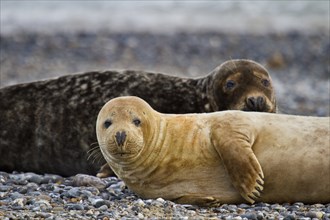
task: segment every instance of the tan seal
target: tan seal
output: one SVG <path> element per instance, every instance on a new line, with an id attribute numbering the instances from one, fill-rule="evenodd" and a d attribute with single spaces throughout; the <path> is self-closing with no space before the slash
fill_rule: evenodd
<path id="1" fill-rule="evenodd" d="M 142 99 L 135 97 L 119 97 L 111 100 L 105 104 L 99 113 L 96 125 L 97 138 L 103 155 L 113 170 L 126 184 L 130 189 L 143 198 L 156 198 L 160 197 L 182 203 L 205 205 L 221 203 L 240 203 L 246 201 L 252 203 L 256 201 L 272 203 L 294 202 L 298 201 L 306 203 L 330 203 L 330 173 L 329 118 L 298 116 L 253 112 L 230 111 L 196 114 L 162 114 L 154 110 Z"/>

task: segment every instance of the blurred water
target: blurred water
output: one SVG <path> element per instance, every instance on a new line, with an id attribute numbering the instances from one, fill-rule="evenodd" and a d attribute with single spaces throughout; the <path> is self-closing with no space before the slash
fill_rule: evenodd
<path id="1" fill-rule="evenodd" d="M 329 31 L 329 1 L 223 1 L 176 1 L 172 0 L 164 1 L 49 1 L 34 1 L 28 0 L 18 1 L 1 0 L 0 22 L 1 34 L 15 33 L 17 31 L 42 32 L 51 32 L 63 31 L 67 32 L 76 31 L 106 31 L 115 32 L 130 31 L 168 33 L 180 31 L 217 31 L 240 32 L 274 32 L 291 30 L 306 31 Z"/>

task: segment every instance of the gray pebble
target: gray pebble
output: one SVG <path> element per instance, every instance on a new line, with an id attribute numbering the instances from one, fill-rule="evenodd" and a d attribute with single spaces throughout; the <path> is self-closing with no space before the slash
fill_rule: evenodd
<path id="1" fill-rule="evenodd" d="M 32 182 L 37 184 L 41 184 L 43 182 L 43 178 L 42 176 L 37 174 L 32 173 L 26 177 L 29 182 Z"/>
<path id="2" fill-rule="evenodd" d="M 239 216 L 242 218 L 246 218 L 248 219 L 257 220 L 258 219 L 256 214 L 254 213 L 247 213 Z"/>
<path id="3" fill-rule="evenodd" d="M 284 218 L 284 220 L 295 220 L 296 218 L 295 214 L 287 214 Z"/>
<path id="4" fill-rule="evenodd" d="M 81 204 L 67 204 L 66 207 L 68 210 L 84 210 L 84 206 Z"/>
<path id="5" fill-rule="evenodd" d="M 87 175 L 81 174 L 76 174 L 78 175 L 74 176 L 73 181 L 74 186 L 92 186 L 97 188 L 98 189 L 105 189 L 106 187 L 106 183 L 102 180 L 101 179 L 94 176 Z"/>
<path id="6" fill-rule="evenodd" d="M 39 200 L 35 202 L 34 205 L 34 207 L 37 208 L 33 210 L 37 211 L 47 211 L 51 209 L 52 207 L 50 203 L 46 200 Z"/>
<path id="7" fill-rule="evenodd" d="M 14 200 L 11 205 L 14 206 L 24 207 L 26 203 L 26 199 L 24 198 L 18 198 Z"/>
<path id="8" fill-rule="evenodd" d="M 107 205 L 103 205 L 97 208 L 101 211 L 105 211 L 108 210 L 108 206 Z"/>
<path id="9" fill-rule="evenodd" d="M 135 204 L 142 207 L 146 205 L 144 201 L 141 199 L 139 199 L 135 201 L 134 204 Z"/>
<path id="10" fill-rule="evenodd" d="M 15 200 L 16 199 L 24 197 L 23 196 L 23 195 L 17 192 L 14 192 L 10 194 L 10 197 Z"/>
<path id="11" fill-rule="evenodd" d="M 93 193 L 87 190 L 84 189 L 80 191 L 81 196 L 84 198 L 88 198 L 93 196 Z"/>
<path id="12" fill-rule="evenodd" d="M 26 194 L 28 192 L 28 188 L 25 186 L 18 188 L 18 190 L 17 191 L 22 194 Z"/>
<path id="13" fill-rule="evenodd" d="M 257 219 L 260 220 L 264 219 L 265 216 L 264 215 L 261 211 L 258 211 L 257 214 Z"/>
<path id="14" fill-rule="evenodd" d="M 243 204 L 238 205 L 238 208 L 247 209 L 251 207 L 251 206 L 243 203 Z"/>
<path id="15" fill-rule="evenodd" d="M 311 218 L 317 218 L 317 214 L 315 212 L 311 211 L 310 211 L 306 213 L 306 217 Z"/>
<path id="16" fill-rule="evenodd" d="M 100 206 L 106 205 L 106 201 L 100 198 L 95 199 L 91 198 L 89 198 L 89 200 L 94 207 L 97 208 L 102 207 Z"/>
<path id="17" fill-rule="evenodd" d="M 12 190 L 12 186 L 2 185 L 0 185 L 0 192 L 5 192 L 10 190 L 11 188 Z"/>
<path id="18" fill-rule="evenodd" d="M 73 187 L 75 188 L 72 188 L 68 191 L 67 192 L 69 197 L 71 197 L 75 198 L 79 197 L 81 193 L 79 188 L 77 187 Z"/>

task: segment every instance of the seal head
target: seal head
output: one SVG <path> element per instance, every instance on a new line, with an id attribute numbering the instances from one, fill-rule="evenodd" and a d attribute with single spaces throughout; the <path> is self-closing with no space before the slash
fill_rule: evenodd
<path id="1" fill-rule="evenodd" d="M 211 111 L 230 110 L 256 111 L 273 113 L 277 110 L 274 90 L 271 78 L 267 70 L 259 64 L 253 61 L 241 59 L 243 60 L 233 60 L 225 62 L 210 73 L 208 78 L 207 89 L 207 96 L 210 103 Z"/>
<path id="2" fill-rule="evenodd" d="M 154 110 L 145 102 L 141 102 L 139 98 L 133 99 L 126 97 L 121 97 L 116 99 L 116 102 L 112 102 L 102 108 L 98 116 L 97 124 L 96 125 L 98 142 L 103 155 L 107 155 L 107 159 L 118 163 L 132 159 L 138 156 L 146 142 L 150 136 L 150 123 L 155 119 L 152 114 L 147 113 Z"/>

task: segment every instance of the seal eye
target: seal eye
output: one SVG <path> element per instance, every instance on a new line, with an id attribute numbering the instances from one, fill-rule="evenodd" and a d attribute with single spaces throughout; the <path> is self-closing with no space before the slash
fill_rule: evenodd
<path id="1" fill-rule="evenodd" d="M 107 128 L 109 128 L 112 124 L 111 120 L 106 120 L 104 123 L 104 127 Z"/>
<path id="2" fill-rule="evenodd" d="M 235 87 L 236 83 L 232 80 L 228 80 L 226 83 L 225 87 L 227 88 L 225 89 L 231 89 Z"/>
<path id="3" fill-rule="evenodd" d="M 139 119 L 134 119 L 133 122 L 135 125 L 136 126 L 140 126 L 141 122 Z"/>
<path id="4" fill-rule="evenodd" d="M 265 87 L 268 87 L 270 84 L 269 80 L 265 79 L 262 79 L 261 82 Z"/>

